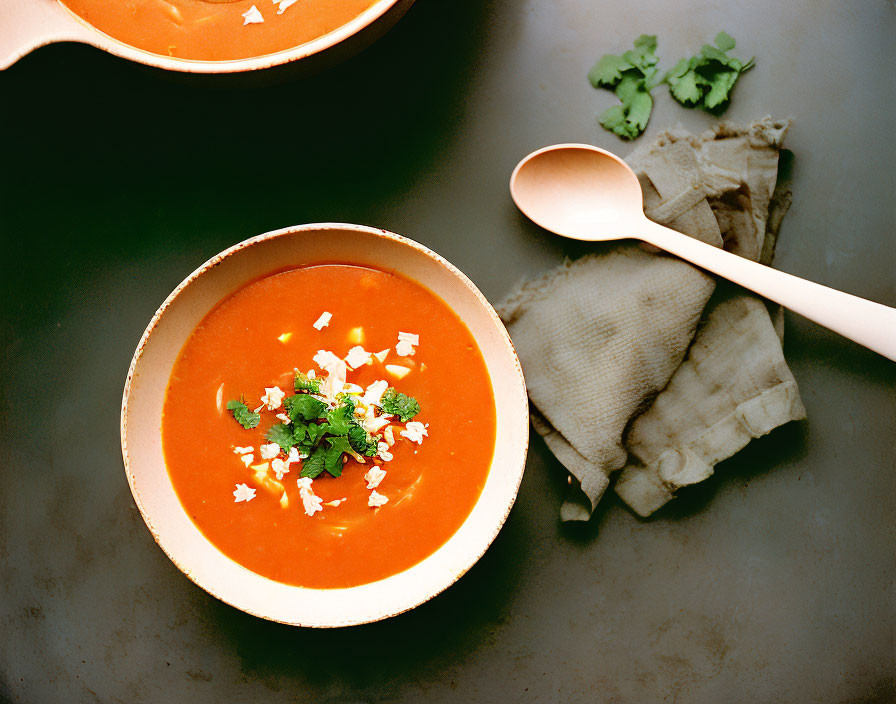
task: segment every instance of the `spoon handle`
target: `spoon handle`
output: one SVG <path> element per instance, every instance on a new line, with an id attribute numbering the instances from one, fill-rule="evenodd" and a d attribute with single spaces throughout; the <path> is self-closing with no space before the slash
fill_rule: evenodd
<path id="1" fill-rule="evenodd" d="M 638 238 L 717 275 L 734 282 L 856 342 L 896 362 L 896 309 L 814 283 L 730 253 L 645 219 L 646 225 L 639 230 Z"/>

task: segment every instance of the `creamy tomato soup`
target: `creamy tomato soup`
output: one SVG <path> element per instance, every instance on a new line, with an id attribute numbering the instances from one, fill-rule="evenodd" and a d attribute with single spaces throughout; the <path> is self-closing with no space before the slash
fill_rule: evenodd
<path id="1" fill-rule="evenodd" d="M 184 346 L 172 370 L 163 411 L 162 436 L 167 470 L 183 507 L 203 534 L 224 553 L 250 570 L 277 581 L 313 588 L 351 587 L 388 577 L 414 565 L 442 546 L 468 517 L 485 484 L 495 446 L 495 408 L 491 382 L 482 356 L 468 329 L 443 300 L 421 285 L 393 273 L 345 264 L 321 264 L 276 273 L 250 284 L 223 301 L 203 319 Z"/>
<path id="2" fill-rule="evenodd" d="M 349 22 L 373 4 L 375 0 L 279 0 L 236 0 L 232 2 L 219 2 L 208 0 L 59 0 L 66 6 L 94 27 L 127 44 L 157 54 L 196 60 L 230 60 L 254 57 L 292 48 L 322 36 Z"/>

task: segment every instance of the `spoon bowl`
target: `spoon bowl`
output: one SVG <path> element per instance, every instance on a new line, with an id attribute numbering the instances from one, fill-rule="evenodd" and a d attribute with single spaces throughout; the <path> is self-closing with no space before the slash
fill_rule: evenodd
<path id="1" fill-rule="evenodd" d="M 605 150 L 587 144 L 563 144 L 542 148 L 525 157 L 517 166 L 512 174 L 510 189 L 513 200 L 528 217 L 543 228 L 569 238 L 591 241 L 637 237 L 638 226 L 644 222 L 642 189 L 636 175 L 621 158 Z"/>
<path id="2" fill-rule="evenodd" d="M 554 233 L 574 239 L 596 241 L 632 238 L 642 240 L 770 299 L 891 359 L 896 361 L 896 309 L 816 284 L 733 254 L 653 222 L 644 215 L 642 190 L 636 175 L 621 158 L 605 150 L 586 144 L 560 144 L 539 149 L 523 159 L 514 170 L 510 182 L 511 195 L 520 210 L 537 224 Z"/>

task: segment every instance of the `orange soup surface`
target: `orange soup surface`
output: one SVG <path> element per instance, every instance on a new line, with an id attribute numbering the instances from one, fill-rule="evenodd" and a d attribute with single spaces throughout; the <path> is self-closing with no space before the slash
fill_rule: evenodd
<path id="1" fill-rule="evenodd" d="M 346 264 L 322 264 L 275 273 L 250 284 L 223 301 L 204 318 L 183 347 L 172 370 L 163 411 L 162 436 L 167 469 L 181 503 L 198 528 L 222 552 L 251 571 L 281 582 L 313 588 L 350 587 L 382 579 L 411 567 L 433 553 L 455 533 L 471 511 L 485 484 L 495 446 L 495 409 L 491 382 L 482 356 L 468 329 L 443 300 L 421 285 L 393 273 Z M 336 476 L 325 470 L 309 480 L 301 478 L 316 452 L 333 457 L 343 439 L 320 440 L 316 450 L 309 450 L 309 434 L 325 426 L 337 433 L 345 403 L 355 410 L 351 421 L 370 454 L 343 455 Z M 289 435 L 299 425 L 305 445 L 293 447 L 291 463 L 287 449 L 270 443 L 271 432 Z M 414 400 L 420 410 L 405 422 L 387 408 L 415 411 Z M 292 418 L 296 408 L 314 414 L 325 405 L 316 419 Z M 295 391 L 298 377 L 317 388 Z M 309 456 L 297 461 L 295 456 L 302 447 Z M 325 312 L 332 314 L 327 325 L 320 327 Z M 237 418 L 257 426 L 246 429 Z"/>
<path id="2" fill-rule="evenodd" d="M 91 25 L 114 38 L 127 44 L 156 54 L 194 60 L 233 60 L 260 56 L 292 48 L 322 36 L 346 24 L 372 5 L 375 0 L 290 0 L 274 2 L 270 0 L 235 0 L 231 2 L 214 2 L 210 0 L 60 0 L 63 4 Z"/>

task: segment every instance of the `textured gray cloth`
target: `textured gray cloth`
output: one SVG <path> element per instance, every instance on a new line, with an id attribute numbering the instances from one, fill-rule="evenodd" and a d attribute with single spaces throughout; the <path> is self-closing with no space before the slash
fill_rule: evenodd
<path id="1" fill-rule="evenodd" d="M 610 474 L 623 469 L 615 489 L 634 511 L 646 517 L 672 498 L 678 488 L 708 478 L 715 464 L 777 426 L 805 415 L 795 382 L 783 358 L 779 333 L 762 301 L 727 282 L 717 287 L 714 279 L 691 265 L 640 245 L 623 243 L 604 253 L 589 255 L 521 286 L 498 307 L 519 352 L 532 402 L 534 427 L 576 480 L 561 513 L 564 520 L 586 520 L 610 483 Z M 780 146 L 789 124 L 766 118 L 742 129 L 726 123 L 696 138 L 681 131 L 667 131 L 653 143 L 634 152 L 629 159 L 643 187 L 646 214 L 657 222 L 748 258 L 770 263 L 778 226 L 788 203 L 786 190 L 775 191 Z"/>

